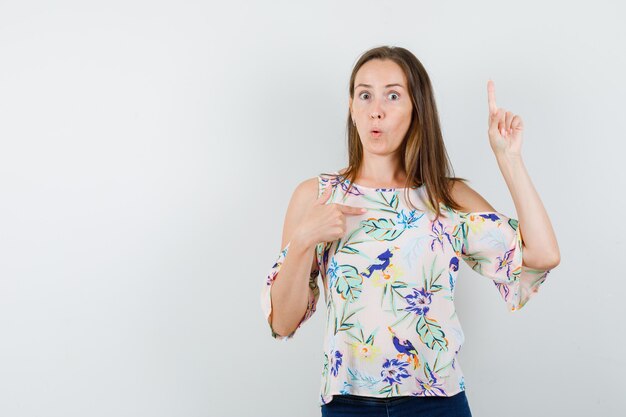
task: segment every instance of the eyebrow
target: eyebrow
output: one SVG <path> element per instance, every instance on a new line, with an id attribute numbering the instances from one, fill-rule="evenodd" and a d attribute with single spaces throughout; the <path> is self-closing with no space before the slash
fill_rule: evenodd
<path id="1" fill-rule="evenodd" d="M 404 86 L 400 84 L 396 83 L 392 83 L 394 84 L 388 84 L 384 87 L 387 88 L 394 86 L 398 86 L 399 87 L 404 88 Z M 365 87 L 372 88 L 372 86 L 368 84 L 365 84 L 361 83 L 356 86 L 355 85 L 355 89 L 361 86 Z"/>

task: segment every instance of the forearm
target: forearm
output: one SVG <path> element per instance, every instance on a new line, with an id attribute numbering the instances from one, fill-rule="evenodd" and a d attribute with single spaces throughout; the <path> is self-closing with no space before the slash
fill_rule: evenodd
<path id="1" fill-rule="evenodd" d="M 527 171 L 521 156 L 501 154 L 495 156 L 505 181 L 510 191 L 516 210 L 523 241 L 523 257 L 525 265 L 532 268 L 539 269 L 552 267 L 559 263 L 560 253 L 556 237 L 548 215 Z"/>
<path id="2" fill-rule="evenodd" d="M 271 292 L 272 312 L 270 319 L 271 325 L 275 332 L 282 336 L 286 336 L 296 329 L 306 312 L 309 298 L 309 281 L 315 246 L 295 236 L 291 241 L 286 256 L 273 284 Z"/>

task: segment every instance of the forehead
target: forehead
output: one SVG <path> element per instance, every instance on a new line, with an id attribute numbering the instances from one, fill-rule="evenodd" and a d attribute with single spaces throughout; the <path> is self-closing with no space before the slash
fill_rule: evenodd
<path id="1" fill-rule="evenodd" d="M 401 67 L 393 61 L 387 60 L 374 59 L 367 62 L 360 67 L 355 77 L 355 88 L 361 84 L 370 85 L 374 87 L 383 87 L 389 84 L 399 84 L 406 87 L 406 77 Z"/>

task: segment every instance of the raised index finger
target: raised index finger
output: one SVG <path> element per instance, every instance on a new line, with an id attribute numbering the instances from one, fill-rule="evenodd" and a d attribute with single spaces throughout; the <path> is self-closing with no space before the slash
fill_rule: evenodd
<path id="1" fill-rule="evenodd" d="M 497 108 L 495 96 L 495 85 L 493 81 L 489 79 L 487 87 L 488 91 L 488 100 L 489 110 L 491 114 L 493 114 L 497 112 Z"/>

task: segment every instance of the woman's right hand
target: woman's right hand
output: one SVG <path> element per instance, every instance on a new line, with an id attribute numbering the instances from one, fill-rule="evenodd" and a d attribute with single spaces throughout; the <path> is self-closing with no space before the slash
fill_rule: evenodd
<path id="1" fill-rule="evenodd" d="M 309 206 L 301 221 L 296 233 L 297 236 L 306 241 L 312 246 L 316 245 L 321 242 L 329 242 L 337 240 L 343 237 L 346 232 L 346 215 L 357 215 L 362 214 L 368 210 L 360 207 L 349 206 L 337 203 L 326 204 L 331 194 L 332 187 L 328 186 L 324 192 Z"/>

